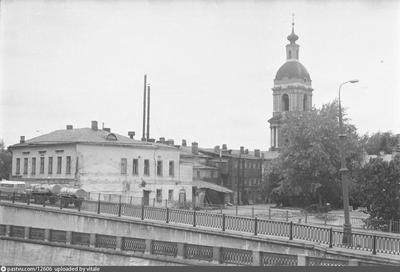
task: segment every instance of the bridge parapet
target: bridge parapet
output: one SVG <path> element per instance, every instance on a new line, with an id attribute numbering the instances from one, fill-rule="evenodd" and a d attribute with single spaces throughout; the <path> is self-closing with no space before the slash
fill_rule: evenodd
<path id="1" fill-rule="evenodd" d="M 51 246 L 72 248 L 85 251 L 92 251 L 104 253 L 154 259 L 174 263 L 190 265 L 236 265 L 259 266 L 275 266 L 279 265 L 290 266 L 343 266 L 374 265 L 374 263 L 362 262 L 355 260 L 344 260 L 303 255 L 299 255 L 283 254 L 242 249 L 199 245 L 175 242 L 170 242 L 148 239 L 140 239 L 136 238 L 107 235 L 40 228 L 34 228 L 26 226 L 6 225 L 2 224 L 0 227 L 0 240 L 11 240 L 17 242 L 41 244 Z"/>
<path id="2" fill-rule="evenodd" d="M 335 243 L 331 249 L 325 243 L 319 242 L 323 239 L 331 239 L 327 231 L 325 236 L 312 228 L 307 228 L 307 233 L 298 233 L 297 224 L 281 224 L 281 222 L 271 222 L 270 225 L 251 220 L 237 221 L 230 217 L 225 218 L 225 230 L 211 225 L 206 225 L 209 218 L 206 213 L 196 212 L 196 227 L 189 221 L 183 221 L 179 224 L 172 222 L 166 223 L 155 218 L 150 219 L 145 215 L 143 219 L 130 216 L 114 216 L 107 214 L 100 214 L 84 211 L 54 207 L 46 207 L 7 202 L 0 202 L 0 221 L 5 225 L 12 225 L 19 226 L 28 225 L 33 228 L 66 231 L 65 237 L 58 234 L 60 240 L 72 241 L 78 233 L 94 233 L 98 235 L 122 237 L 137 239 L 153 240 L 167 242 L 174 242 L 199 246 L 211 246 L 213 250 L 213 257 L 218 255 L 216 248 L 220 247 L 233 248 L 244 250 L 255 250 L 261 252 L 272 252 L 283 255 L 305 255 L 319 258 L 342 259 L 346 261 L 350 259 L 356 259 L 383 264 L 400 264 L 400 256 L 388 255 L 384 256 L 380 253 L 373 255 L 367 251 L 360 253 L 346 249 L 335 248 Z M 257 225 L 257 236 L 253 229 L 247 233 L 240 229 L 248 227 L 254 221 Z M 79 239 L 83 244 L 87 240 L 92 241 L 92 248 L 96 248 L 93 234 L 88 237 Z M 191 211 L 185 211 L 182 218 L 191 219 Z M 51 237 L 58 236 L 48 230 L 44 237 Z M 123 244 L 123 241 L 116 238 L 116 245 Z M 310 242 L 301 241 L 306 234 Z M 261 259 L 259 255 L 254 255 L 254 260 Z M 243 226 L 237 227 L 232 224 L 239 224 L 243 222 Z M 146 243 L 145 250 L 150 253 L 149 247 Z M 179 219 L 171 216 L 171 222 Z M 234 256 L 234 253 L 226 253 L 226 256 Z M 392 250 L 396 252 L 397 248 L 393 246 Z M 14 229 L 15 234 L 19 231 Z M 146 206 L 143 211 L 147 211 Z M 219 255 L 224 255 L 220 251 Z M 68 234 L 71 238 L 67 239 Z"/>

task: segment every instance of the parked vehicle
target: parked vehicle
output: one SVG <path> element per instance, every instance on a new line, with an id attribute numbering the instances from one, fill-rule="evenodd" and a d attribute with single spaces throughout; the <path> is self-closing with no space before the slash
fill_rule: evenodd
<path id="1" fill-rule="evenodd" d="M 86 191 L 82 189 L 76 188 L 64 187 L 58 184 L 32 184 L 27 186 L 25 182 L 19 181 L 12 181 L 2 180 L 0 183 L 0 198 L 11 199 L 22 201 L 28 201 L 33 200 L 34 203 L 41 204 L 49 203 L 54 205 L 58 203 L 61 207 L 67 207 L 72 204 L 76 207 L 80 207 L 86 195 Z"/>

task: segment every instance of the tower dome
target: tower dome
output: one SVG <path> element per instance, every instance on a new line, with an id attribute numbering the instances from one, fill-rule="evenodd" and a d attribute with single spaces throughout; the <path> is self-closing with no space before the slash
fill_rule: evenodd
<path id="1" fill-rule="evenodd" d="M 289 60 L 282 65 L 277 72 L 275 79 L 276 81 L 278 80 L 293 79 L 298 79 L 307 82 L 311 81 L 310 75 L 309 74 L 307 70 L 304 66 L 303 64 L 296 60 Z"/>

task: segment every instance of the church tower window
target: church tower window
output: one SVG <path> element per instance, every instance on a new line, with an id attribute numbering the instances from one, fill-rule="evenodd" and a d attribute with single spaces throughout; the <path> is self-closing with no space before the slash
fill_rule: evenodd
<path id="1" fill-rule="evenodd" d="M 287 94 L 283 94 L 285 95 L 282 95 L 282 105 L 283 111 L 289 111 L 289 96 Z"/>
<path id="2" fill-rule="evenodd" d="M 308 95 L 304 94 L 303 103 L 303 109 L 304 111 L 308 110 L 307 105 L 307 96 Z"/>

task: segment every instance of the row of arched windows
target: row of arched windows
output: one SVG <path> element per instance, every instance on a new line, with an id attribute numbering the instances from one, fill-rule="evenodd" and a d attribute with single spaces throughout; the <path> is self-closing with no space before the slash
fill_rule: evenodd
<path id="1" fill-rule="evenodd" d="M 282 97 L 282 111 L 289 111 L 290 107 L 288 106 L 290 106 L 289 102 L 289 98 L 288 94 L 283 94 Z M 307 95 L 304 95 L 303 98 L 303 110 L 308 110 L 308 102 Z"/>

